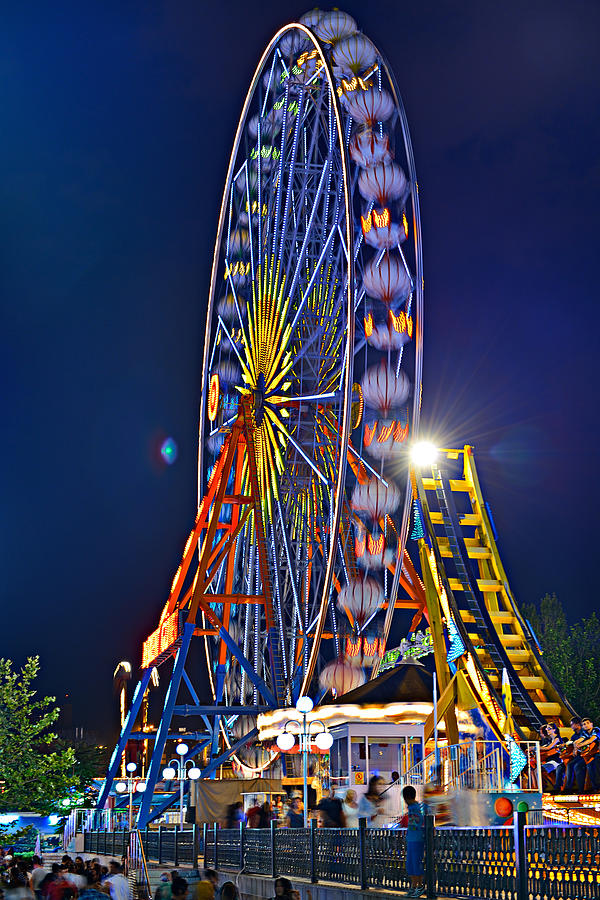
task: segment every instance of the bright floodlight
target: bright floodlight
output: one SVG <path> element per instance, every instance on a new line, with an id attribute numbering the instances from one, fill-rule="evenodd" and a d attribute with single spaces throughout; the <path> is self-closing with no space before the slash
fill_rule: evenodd
<path id="1" fill-rule="evenodd" d="M 295 740 L 294 735 L 289 732 L 283 732 L 277 736 L 277 744 L 280 750 L 285 751 L 289 751 L 294 746 Z"/>
<path id="2" fill-rule="evenodd" d="M 116 784 L 116 791 L 119 793 L 123 793 L 127 791 L 127 784 L 123 782 L 120 782 Z"/>
<path id="3" fill-rule="evenodd" d="M 147 786 L 146 782 L 138 782 L 135 789 L 137 792 L 141 793 L 145 791 Z"/>
<path id="4" fill-rule="evenodd" d="M 188 753 L 188 745 L 184 743 L 181 743 L 176 746 L 176 751 L 178 755 L 183 756 Z"/>
<path id="5" fill-rule="evenodd" d="M 333 735 L 329 732 L 319 732 L 315 737 L 314 741 L 318 748 L 322 750 L 328 750 L 332 746 L 333 742 Z"/>
<path id="6" fill-rule="evenodd" d="M 135 772 L 137 768 L 137 765 L 133 762 L 128 762 L 126 766 L 126 770 L 129 772 Z"/>
<path id="7" fill-rule="evenodd" d="M 311 698 L 305 695 L 300 697 L 296 703 L 296 707 L 297 711 L 303 714 L 307 714 L 311 712 L 313 708 L 314 704 Z"/>
<path id="8" fill-rule="evenodd" d="M 420 441 L 413 445 L 411 452 L 412 463 L 419 467 L 424 467 L 433 465 L 437 457 L 437 449 L 434 444 L 428 441 Z"/>
<path id="9" fill-rule="evenodd" d="M 166 780 L 173 780 L 176 776 L 176 769 L 170 766 L 163 769 L 163 778 Z"/>
<path id="10" fill-rule="evenodd" d="M 195 780 L 199 778 L 201 774 L 201 770 L 198 767 L 194 766 L 188 770 L 188 775 L 189 779 Z"/>

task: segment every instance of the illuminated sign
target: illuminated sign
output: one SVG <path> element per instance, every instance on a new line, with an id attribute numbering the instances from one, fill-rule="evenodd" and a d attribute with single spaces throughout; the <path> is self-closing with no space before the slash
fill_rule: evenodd
<path id="1" fill-rule="evenodd" d="M 433 639 L 429 627 L 425 632 L 416 632 L 412 634 L 410 638 L 403 639 L 399 647 L 389 651 L 383 656 L 381 665 L 379 671 L 380 673 L 394 667 L 407 660 L 412 659 L 418 659 L 434 652 Z"/>
<path id="2" fill-rule="evenodd" d="M 176 610 L 162 622 L 158 629 L 150 635 L 143 645 L 142 658 L 142 668 L 146 669 L 157 662 L 161 662 L 164 655 L 173 648 L 179 639 L 179 611 Z"/>
<path id="3" fill-rule="evenodd" d="M 214 422 L 217 416 L 218 411 L 220 391 L 219 377 L 218 373 L 214 373 L 211 378 L 209 386 L 208 396 L 207 411 L 208 417 L 211 422 Z"/>

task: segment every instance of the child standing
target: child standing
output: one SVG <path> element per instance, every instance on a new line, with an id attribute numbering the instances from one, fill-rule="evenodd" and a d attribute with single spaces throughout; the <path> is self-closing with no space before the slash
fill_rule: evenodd
<path id="1" fill-rule="evenodd" d="M 407 896 L 413 898 L 421 897 L 424 892 L 423 879 L 424 831 L 424 818 L 421 806 L 417 801 L 415 787 L 408 785 L 403 788 L 402 794 L 407 807 L 406 860 L 406 872 L 411 881 L 411 888 L 407 891 Z"/>

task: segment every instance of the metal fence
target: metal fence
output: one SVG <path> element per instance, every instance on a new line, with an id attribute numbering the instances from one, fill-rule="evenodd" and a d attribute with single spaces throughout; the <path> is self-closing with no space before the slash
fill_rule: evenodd
<path id="1" fill-rule="evenodd" d="M 514 827 L 474 828 L 433 828 L 433 817 L 427 817 L 425 851 L 425 878 L 428 897 L 442 896 L 483 900 L 600 900 L 600 830 L 589 827 L 527 827 L 525 813 L 517 813 Z M 410 886 L 405 872 L 406 852 L 406 831 L 401 829 L 319 829 L 314 826 L 309 829 L 223 829 L 205 826 L 205 848 L 204 865 L 218 869 L 274 877 L 281 876 L 374 889 L 404 891 Z"/>
<path id="2" fill-rule="evenodd" d="M 600 830 L 593 827 L 544 827 L 527 825 L 527 813 L 516 813 L 514 827 L 490 828 L 434 828 L 433 817 L 426 817 L 425 864 L 427 895 L 490 900 L 600 900 Z M 313 821 L 309 829 L 260 829 L 222 829 L 217 826 L 167 827 L 150 828 L 138 833 L 145 857 L 150 862 L 195 868 L 202 865 L 220 870 L 275 877 L 279 876 L 365 888 L 403 891 L 410 885 L 406 873 L 405 829 L 334 829 L 319 829 Z M 87 831 L 84 835 L 85 852 L 119 858 L 131 852 L 129 831 Z"/>
<path id="3" fill-rule="evenodd" d="M 186 828 L 161 826 L 153 829 L 146 829 L 137 833 L 141 842 L 146 861 L 161 864 L 171 864 L 175 866 L 197 867 L 199 854 L 203 851 L 201 833 L 197 825 Z M 84 849 L 86 853 L 110 856 L 118 860 L 128 852 L 130 833 L 126 830 L 121 831 L 85 831 L 84 836 Z"/>

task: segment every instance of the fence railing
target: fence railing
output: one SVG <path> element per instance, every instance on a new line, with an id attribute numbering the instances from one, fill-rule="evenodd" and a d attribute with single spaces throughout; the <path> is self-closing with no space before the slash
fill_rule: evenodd
<path id="1" fill-rule="evenodd" d="M 499 792 L 505 790 L 509 777 L 510 766 L 508 753 L 504 744 L 498 741 L 469 740 L 458 744 L 439 747 L 436 752 L 431 753 L 401 776 L 397 783 L 401 787 L 407 784 L 422 786 L 433 784 L 447 790 L 459 790 L 472 789 L 482 792 Z M 542 787 L 539 745 L 536 741 L 524 741 L 519 745 L 524 755 L 526 763 L 513 782 L 515 789 L 521 791 L 540 792 Z"/>
<path id="2" fill-rule="evenodd" d="M 527 826 L 527 813 L 516 813 L 514 826 L 479 828 L 434 828 L 433 817 L 428 816 L 426 822 L 424 866 L 427 897 L 434 898 L 439 893 L 448 897 L 475 897 L 481 900 L 568 900 L 600 900 L 600 843 L 597 828 L 580 828 Z M 410 885 L 406 873 L 406 833 L 404 829 L 320 829 L 311 822 L 311 829 L 248 829 L 243 825 L 236 829 L 221 829 L 215 826 L 204 826 L 204 865 L 215 869 L 274 877 L 282 876 L 370 889 L 404 890 Z"/>
<path id="3" fill-rule="evenodd" d="M 224 829 L 214 826 L 179 828 L 158 827 L 138 832 L 89 830 L 83 835 L 86 853 L 128 858 L 143 886 L 148 874 L 144 874 L 144 861 L 194 868 L 202 865 L 224 871 L 331 883 L 369 889 L 404 890 L 409 886 L 406 869 L 406 833 L 404 829 L 366 829 L 364 819 L 360 829 L 318 829 L 314 820 L 308 829 L 249 828 Z M 514 827 L 462 828 L 434 828 L 433 816 L 426 816 L 424 868 L 428 897 L 475 897 L 485 900 L 600 900 L 600 829 L 589 827 L 531 826 L 527 813 L 516 813 Z"/>
<path id="4" fill-rule="evenodd" d="M 186 828 L 160 826 L 154 829 L 146 829 L 142 831 L 108 831 L 92 830 L 84 832 L 84 849 L 86 853 L 109 856 L 119 859 L 130 854 L 134 855 L 136 869 L 140 867 L 142 858 L 144 862 L 151 862 L 196 868 L 199 855 L 202 851 L 201 833 L 197 825 Z M 130 845 L 130 834 L 139 844 Z"/>

